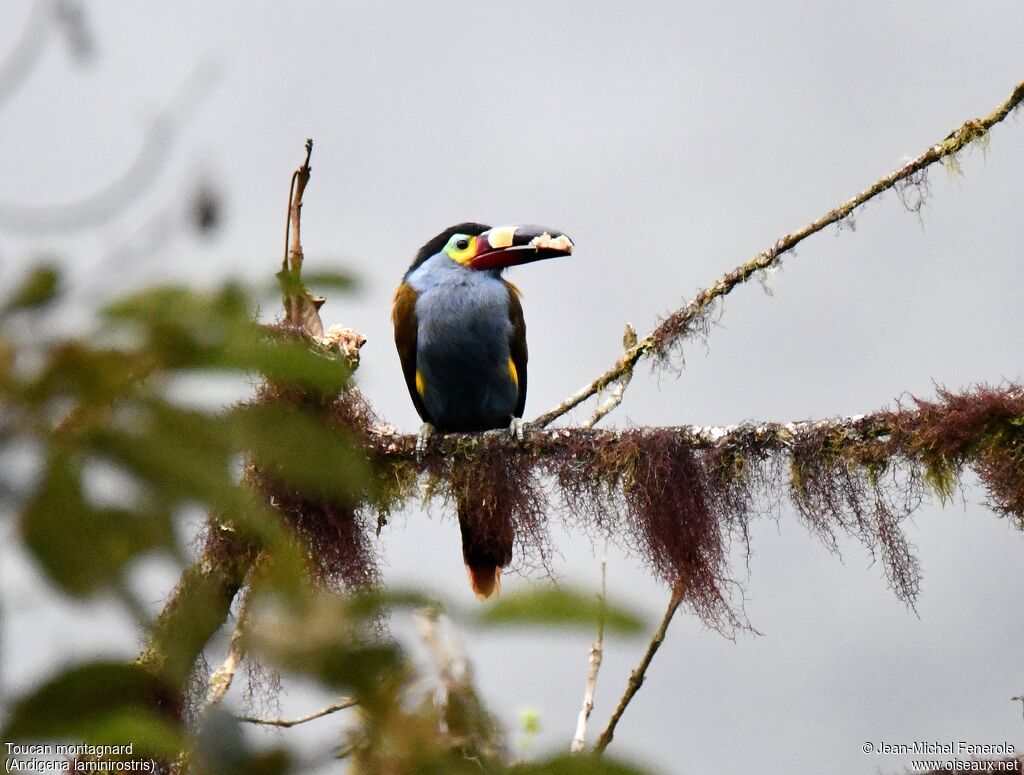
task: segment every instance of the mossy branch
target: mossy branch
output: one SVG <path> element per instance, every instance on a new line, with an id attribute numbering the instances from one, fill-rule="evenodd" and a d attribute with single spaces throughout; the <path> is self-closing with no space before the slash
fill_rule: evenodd
<path id="1" fill-rule="evenodd" d="M 138 658 L 138 662 L 170 680 L 180 691 L 173 710 L 180 715 L 184 710 L 184 696 L 196 662 L 206 644 L 226 621 L 232 604 L 255 560 L 254 550 L 231 530 L 211 520 L 212 534 L 198 560 L 185 570 L 153 626 L 146 648 Z M 273 333 L 296 332 L 337 353 L 351 370 L 358 366 L 358 350 L 366 340 L 348 329 L 333 331 L 326 340 L 318 311 L 324 300 L 309 293 L 302 282 L 301 211 L 303 194 L 311 173 L 310 161 L 313 143 L 307 138 L 305 161 L 291 176 L 285 237 L 285 254 L 278 278 L 281 284 L 286 319 Z M 212 678 L 206 706 L 216 705 L 228 690 L 237 664 L 242 657 L 240 631 L 232 637 L 229 655 Z"/>
<path id="2" fill-rule="evenodd" d="M 686 606 L 710 626 L 730 630 L 747 625 L 729 598 L 735 585 L 729 565 L 729 541 L 749 542 L 749 523 L 789 499 L 807 528 L 835 550 L 841 533 L 857 539 L 881 559 L 891 587 L 910 606 L 919 593 L 920 567 L 900 526 L 930 491 L 941 501 L 950 498 L 964 469 L 971 467 L 988 490 L 988 506 L 1024 530 L 1024 389 L 1012 384 L 1001 389 L 982 387 L 963 393 L 940 392 L 939 398 L 860 416 L 816 421 L 750 423 L 727 427 L 678 426 L 624 429 L 562 428 L 533 431 L 520 443 L 504 431 L 436 436 L 423 456 L 415 454 L 416 436 L 396 434 L 390 426 L 364 425 L 357 433 L 384 489 L 381 503 L 367 505 L 386 512 L 420 495 L 418 477 L 427 474 L 428 492 L 458 499 L 466 487 L 495 494 L 513 525 L 522 557 L 543 563 L 551 514 L 560 512 L 567 524 L 587 527 L 609 535 L 645 559 L 670 589 L 687 580 Z M 336 416 L 368 416 L 352 410 L 348 396 Z"/>
<path id="3" fill-rule="evenodd" d="M 200 557 L 184 571 L 178 584 L 166 602 L 152 629 L 146 648 L 136 660 L 154 673 L 169 680 L 180 691 L 171 710 L 178 716 L 184 711 L 184 699 L 194 666 L 205 645 L 223 624 L 229 613 L 234 598 L 243 585 L 252 561 L 251 549 L 225 530 L 217 540 L 209 542 Z"/>
<path id="4" fill-rule="evenodd" d="M 957 394 L 940 390 L 941 404 L 914 399 L 915 409 L 882 410 L 865 414 L 814 420 L 748 422 L 726 426 L 701 426 L 695 425 L 643 427 L 620 430 L 595 429 L 590 427 L 545 429 L 529 432 L 521 443 L 504 430 L 470 434 L 439 434 L 432 436 L 427 454 L 417 456 L 415 434 L 397 434 L 390 425 L 375 425 L 366 439 L 370 453 L 389 460 L 413 463 L 426 472 L 430 470 L 432 460 L 453 456 L 463 456 L 487 449 L 501 448 L 537 458 L 562 455 L 582 448 L 601 449 L 627 438 L 634 439 L 640 444 L 653 437 L 663 438 L 666 434 L 694 451 L 740 447 L 761 452 L 790 451 L 811 438 L 830 437 L 833 451 L 840 452 L 870 442 L 891 439 L 893 433 L 902 430 L 907 431 L 927 418 L 936 422 L 943 405 L 960 409 L 962 404 L 978 402 L 978 407 L 1001 398 L 1013 403 L 1024 402 L 1024 387 L 1011 384 L 1002 389 L 980 388 L 976 391 Z"/>
<path id="5" fill-rule="evenodd" d="M 991 129 L 1024 101 L 1024 82 L 1020 82 L 1007 99 L 986 116 L 968 121 L 898 169 L 881 178 L 855 196 L 801 228 L 778 239 L 771 247 L 719 278 L 715 283 L 699 292 L 690 302 L 672 313 L 646 336 L 627 348 L 614 366 L 557 406 L 533 420 L 531 426 L 545 427 L 594 395 L 614 384 L 624 385 L 640 360 L 649 357 L 661 361 L 689 334 L 717 300 L 723 298 L 739 285 L 776 264 L 784 254 L 812 235 L 847 218 L 857 208 L 884 192 L 911 178 L 937 162 L 955 159 L 956 154 L 969 144 L 983 140 Z"/>

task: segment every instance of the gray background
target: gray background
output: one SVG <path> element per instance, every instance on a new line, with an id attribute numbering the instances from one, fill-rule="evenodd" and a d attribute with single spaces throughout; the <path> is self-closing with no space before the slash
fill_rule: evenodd
<path id="1" fill-rule="evenodd" d="M 274 3 L 264 2 L 88 3 L 87 20 L 98 48 L 90 67 L 70 66 L 66 46 L 52 38 L 30 80 L 0 111 L 0 212 L 85 197 L 124 170 L 153 119 L 199 64 L 204 88 L 159 153 L 162 174 L 117 217 L 98 228 L 65 235 L 19 233 L 8 217 L 0 236 L 1 278 L 46 249 L 61 257 L 78 285 L 61 324 L 79 328 L 97 299 L 158 280 L 211 284 L 232 276 L 265 283 L 278 265 L 287 180 L 309 135 L 317 141 L 302 233 L 310 267 L 351 269 L 364 280 L 359 295 L 331 297 L 324 321 L 352 326 L 367 335 L 359 382 L 382 416 L 407 432 L 418 426 L 390 339 L 389 296 L 417 247 L 450 222 L 547 223 L 573 235 L 579 250 L 570 260 L 527 266 L 509 275 L 524 290 L 531 359 L 528 417 L 543 412 L 613 363 L 627 320 L 642 333 L 699 288 L 936 142 L 967 118 L 990 111 L 1024 75 L 1024 3 L 1006 0 L 977 5 L 917 0 L 833 4 L 792 0 L 778 3 Z M 897 600 L 863 546 L 843 541 L 837 560 L 787 512 L 755 524 L 746 590 L 748 616 L 763 637 L 741 635 L 732 643 L 685 615 L 678 619 L 612 745 L 663 772 L 899 772 L 909 759 L 863 755 L 862 742 L 960 741 L 1024 745 L 1021 707 L 1008 699 L 1024 691 L 1021 535 L 980 505 L 984 492 L 969 479 L 962 500 L 946 508 L 928 503 L 906 527 L 923 565 L 924 584 L 916 615 Z M 752 282 L 731 296 L 705 347 L 692 344 L 681 376 L 640 370 L 613 424 L 726 424 L 748 419 L 800 419 L 871 411 L 902 396 L 1021 378 L 1024 127 L 1018 113 L 995 130 L 987 157 L 975 148 L 963 156 L 964 177 L 931 170 L 932 195 L 918 220 L 890 193 L 857 214 L 855 231 L 831 229 L 802 244 L 763 289 Z M 124 614 L 108 603 L 74 609 L 47 589 L 28 560 L 6 540 L 0 582 L 5 610 L 3 688 L 8 697 L 62 662 L 105 653 L 132 654 L 137 644 Z M 522 708 L 538 709 L 543 729 L 530 751 L 567 747 L 580 702 L 591 635 L 462 632 L 486 697 L 511 725 Z M 458 604 L 472 605 L 452 518 L 414 508 L 383 532 L 381 543 L 388 583 L 425 583 Z M 638 560 L 612 548 L 607 576 L 614 594 L 657 619 L 668 595 Z M 646 642 L 614 639 L 607 644 L 592 732 L 604 724 Z M 587 537 L 553 525 L 558 579 L 597 588 L 598 552 Z M 188 197 L 202 179 L 224 196 L 227 221 L 215 240 L 198 240 L 182 222 Z M 314 758 L 336 738 L 337 719 L 283 734 Z M 155 606 L 174 582 L 174 567 L 159 559 L 139 567 L 138 578 Z M 8 52 L 30 12 L 25 0 L 7 0 L 0 11 L 0 52 Z M 323 701 L 307 688 L 290 683 L 281 715 L 301 715 Z M 207 401 L 227 400 L 238 385 L 193 385 Z M 544 581 L 510 575 L 505 590 Z"/>

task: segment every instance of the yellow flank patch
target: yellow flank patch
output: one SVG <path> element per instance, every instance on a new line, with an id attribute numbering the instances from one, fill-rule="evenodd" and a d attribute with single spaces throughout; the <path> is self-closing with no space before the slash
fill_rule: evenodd
<path id="1" fill-rule="evenodd" d="M 517 387 L 519 382 L 517 369 L 513 360 L 510 356 L 508 362 L 508 369 L 511 377 L 513 381 Z"/>
<path id="2" fill-rule="evenodd" d="M 417 369 L 415 376 L 415 383 L 417 391 L 421 397 L 425 392 L 425 381 L 421 371 Z"/>

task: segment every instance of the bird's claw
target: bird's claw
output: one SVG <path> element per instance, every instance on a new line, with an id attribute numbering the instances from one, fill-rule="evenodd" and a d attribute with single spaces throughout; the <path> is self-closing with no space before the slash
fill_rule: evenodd
<path id="1" fill-rule="evenodd" d="M 425 422 L 421 427 L 417 436 L 415 447 L 416 458 L 419 459 L 425 454 L 429 441 L 435 430 L 434 426 L 430 422 Z"/>
<path id="2" fill-rule="evenodd" d="M 521 443 L 525 441 L 525 424 L 521 417 L 513 417 L 509 427 L 510 435 L 517 441 Z"/>

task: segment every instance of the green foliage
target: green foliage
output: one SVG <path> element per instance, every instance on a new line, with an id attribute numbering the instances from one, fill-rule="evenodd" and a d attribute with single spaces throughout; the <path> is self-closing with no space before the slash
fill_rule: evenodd
<path id="1" fill-rule="evenodd" d="M 565 755 L 556 757 L 543 762 L 526 764 L 515 767 L 510 770 L 512 775 L 643 775 L 645 771 L 615 760 L 592 755 Z"/>
<path id="2" fill-rule="evenodd" d="M 45 682 L 15 704 L 3 732 L 4 740 L 35 740 L 58 739 L 79 741 L 95 745 L 125 745 L 128 741 L 133 744 L 133 756 L 174 759 L 183 748 L 185 741 L 184 729 L 168 710 L 167 703 L 173 692 L 159 678 L 139 666 L 112 662 L 92 662 L 66 670 Z"/>
<path id="3" fill-rule="evenodd" d="M 4 316 L 12 312 L 36 309 L 44 306 L 55 300 L 59 296 L 60 273 L 54 265 L 43 264 L 30 271 L 23 281 L 0 309 L 0 316 Z"/>
<path id="4" fill-rule="evenodd" d="M 629 635 L 640 634 L 645 628 L 645 621 L 626 607 L 604 603 L 595 595 L 563 588 L 542 587 L 501 596 L 494 602 L 473 615 L 472 619 L 482 624 L 495 625 L 561 627 L 584 627 L 592 631 L 602 621 L 607 630 Z"/>
<path id="5" fill-rule="evenodd" d="M 368 625 L 372 619 L 366 609 L 334 594 L 310 592 L 304 595 L 284 597 L 267 595 L 253 600 L 253 622 L 248 632 L 247 651 L 262 655 L 271 663 L 288 670 L 313 676 L 333 688 L 352 691 L 363 700 L 369 699 L 402 665 L 403 655 L 397 644 L 381 640 Z"/>
<path id="6" fill-rule="evenodd" d="M 162 369 L 217 370 L 261 374 L 270 381 L 321 395 L 334 396 L 343 388 L 349 374 L 345 364 L 313 349 L 305 340 L 294 337 L 271 337 L 252 317 L 252 301 L 239 286 L 229 285 L 217 292 L 202 295 L 181 287 L 162 287 L 139 293 L 109 306 L 104 313 L 107 320 L 116 324 L 122 333 L 132 332 L 139 338 L 138 349 L 156 359 Z"/>
<path id="7" fill-rule="evenodd" d="M 237 284 L 202 293 L 179 287 L 153 288 L 109 305 L 93 335 L 54 342 L 23 341 L 8 319 L 43 315 L 60 288 L 60 276 L 51 266 L 34 270 L 0 306 L 0 445 L 28 442 L 39 474 L 27 482 L 5 481 L 9 474 L 0 470 L 0 490 L 14 510 L 25 546 L 54 586 L 78 599 L 113 593 L 131 600 L 129 570 L 140 557 L 158 551 L 180 560 L 174 527 L 181 509 L 199 507 L 212 516 L 201 557 L 186 569 L 162 614 L 147 627 L 148 645 L 135 663 L 93 662 L 60 671 L 12 705 L 4 734 L 9 741 L 66 740 L 101 745 L 133 744 L 131 759 L 155 759 L 174 771 L 215 775 L 287 773 L 296 769 L 285 749 L 251 750 L 235 719 L 219 707 L 197 714 L 187 698 L 198 660 L 210 638 L 222 627 L 239 591 L 247 585 L 243 646 L 252 659 L 350 694 L 360 708 L 346 735 L 354 773 L 634 772 L 601 760 L 559 757 L 543 764 L 514 766 L 501 728 L 476 692 L 467 668 L 439 667 L 446 700 L 440 705 L 406 650 L 385 631 L 392 612 L 412 608 L 435 628 L 441 604 L 416 590 L 369 590 L 342 596 L 315 573 L 318 553 L 357 534 L 357 508 L 392 508 L 414 489 L 417 470 L 372 470 L 356 440 L 368 416 L 359 404 L 334 399 L 346 389 L 350 366 L 310 339 L 255 323 L 252 298 Z M 632 634 L 644 624 L 634 614 L 585 594 L 553 589 L 504 597 L 495 605 L 456 617 L 476 625 L 596 627 Z M 206 408 L 184 405 L 171 389 L 177 377 L 213 372 L 235 374 L 262 382 L 255 400 L 234 407 Z M 342 275 L 306 278 L 319 287 L 348 287 Z M 341 560 L 359 568 L 361 550 L 335 546 Z"/>
<path id="8" fill-rule="evenodd" d="M 138 555 L 156 549 L 173 548 L 173 536 L 169 515 L 165 512 L 108 507 L 98 508 L 88 503 L 83 493 L 80 467 L 66 457 L 54 454 L 31 502 L 24 511 L 21 524 L 24 541 L 51 578 L 72 594 L 85 596 L 115 585 L 127 564 Z"/>
<path id="9" fill-rule="evenodd" d="M 267 536 L 267 511 L 237 479 L 238 459 L 245 454 L 291 485 L 323 497 L 354 502 L 365 492 L 366 467 L 349 439 L 320 416 L 297 407 L 272 406 L 203 410 L 180 406 L 168 392 L 168 376 L 216 370 L 254 376 L 311 396 L 338 394 L 348 378 L 347 367 L 304 340 L 277 335 L 252 320 L 252 302 L 239 286 L 229 285 L 215 292 L 197 293 L 176 287 L 155 288 L 110 305 L 104 312 L 104 325 L 94 336 L 26 350 L 3 332 L 0 341 L 5 356 L 0 373 L 0 400 L 17 438 L 40 440 L 42 474 L 20 503 L 20 524 L 27 545 L 52 580 L 74 596 L 94 594 L 121 585 L 124 571 L 136 556 L 155 550 L 174 550 L 172 520 L 179 506 L 198 505 L 257 536 Z M 96 504 L 90 498 L 87 472 L 93 462 L 103 462 L 133 481 L 131 503 Z M 36 314 L 60 282 L 54 270 L 47 267 L 32 272 L 2 308 Z M 80 561 L 86 546 L 89 562 Z"/>
<path id="10" fill-rule="evenodd" d="M 341 272 L 334 272 L 320 271 L 314 272 L 304 271 L 302 280 L 307 286 L 320 290 L 343 291 L 350 291 L 357 287 L 357 279 L 349 274 Z"/>
<path id="11" fill-rule="evenodd" d="M 332 426 L 325 425 L 324 419 L 309 411 L 287 406 L 262 405 L 239 408 L 231 415 L 241 448 L 248 450 L 252 461 L 269 475 L 312 498 L 333 502 L 361 501 L 363 483 L 369 481 L 369 470 L 364 457 L 356 450 L 347 434 Z"/>

